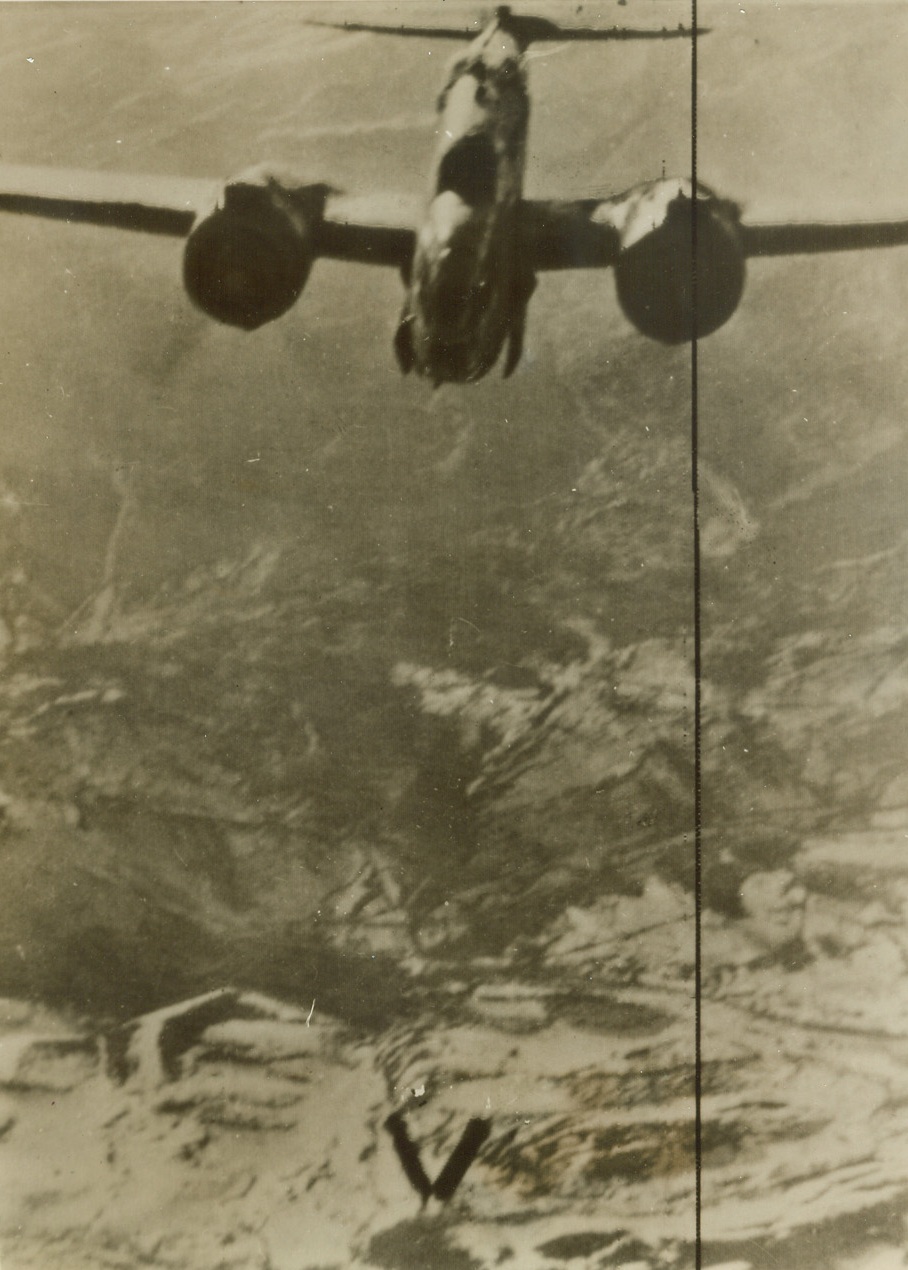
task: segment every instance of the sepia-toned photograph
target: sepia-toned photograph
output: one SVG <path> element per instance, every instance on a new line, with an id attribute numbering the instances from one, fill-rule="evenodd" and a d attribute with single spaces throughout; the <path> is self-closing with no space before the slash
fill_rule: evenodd
<path id="1" fill-rule="evenodd" d="M 524 0 L 497 6 L 459 0 L 2 0 L 0 31 L 0 1270 L 908 1270 L 908 6 L 901 0 Z"/>

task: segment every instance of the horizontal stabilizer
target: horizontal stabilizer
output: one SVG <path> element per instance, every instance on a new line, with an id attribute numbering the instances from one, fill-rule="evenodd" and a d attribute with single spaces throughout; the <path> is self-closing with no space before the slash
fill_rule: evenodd
<path id="1" fill-rule="evenodd" d="M 704 28 L 692 29 L 680 25 L 675 28 L 633 28 L 616 26 L 599 28 L 563 26 L 548 19 L 529 15 L 515 14 L 505 5 L 496 8 L 494 24 L 500 29 L 513 37 L 525 48 L 532 43 L 548 41 L 588 41 L 659 40 L 690 37 L 707 33 Z M 310 20 L 308 24 L 355 32 L 362 32 L 434 39 L 470 40 L 482 33 L 483 28 L 478 24 L 469 27 L 415 26 L 360 22 L 337 22 Z"/>
<path id="2" fill-rule="evenodd" d="M 304 19 L 306 25 L 322 27 L 354 33 L 372 33 L 425 38 L 467 40 L 475 38 L 481 33 L 481 27 L 465 28 L 429 27 L 366 23 L 362 22 L 336 22 L 314 19 Z"/>

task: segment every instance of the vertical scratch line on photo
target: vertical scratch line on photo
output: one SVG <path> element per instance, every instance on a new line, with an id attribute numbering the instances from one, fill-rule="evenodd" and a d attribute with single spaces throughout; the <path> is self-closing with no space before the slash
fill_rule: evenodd
<path id="1" fill-rule="evenodd" d="M 691 214 L 691 300 L 692 327 L 691 348 L 691 459 L 693 538 L 694 664 L 694 954 L 695 995 L 694 1006 L 694 1058 L 695 1236 L 695 1269 L 701 1270 L 702 1259 L 702 919 L 702 683 L 701 564 L 699 479 L 698 364 L 698 295 L 697 168 L 698 0 L 691 0 L 691 179 L 692 183 Z"/>

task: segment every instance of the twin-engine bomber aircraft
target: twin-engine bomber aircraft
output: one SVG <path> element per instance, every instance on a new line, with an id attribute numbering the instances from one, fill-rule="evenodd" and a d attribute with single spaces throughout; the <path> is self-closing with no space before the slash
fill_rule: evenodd
<path id="1" fill-rule="evenodd" d="M 528 304 L 540 271 L 614 266 L 618 299 L 626 316 L 643 334 L 668 344 L 707 336 L 729 320 L 742 297 L 746 258 L 907 244 L 908 221 L 840 224 L 745 224 L 736 204 L 685 178 L 654 180 L 606 200 L 538 201 L 523 199 L 523 184 L 529 105 L 525 52 L 537 41 L 697 38 L 703 31 L 568 28 L 500 6 L 487 26 L 452 65 L 439 100 L 439 148 L 434 162 L 430 198 L 421 218 L 394 205 L 380 214 L 377 202 L 344 198 L 326 184 L 308 184 L 261 166 L 222 184 L 0 165 L 0 210 L 186 238 L 183 271 L 186 290 L 196 306 L 220 322 L 252 330 L 285 314 L 298 299 L 317 256 L 398 267 L 407 292 L 393 347 L 402 372 L 414 370 L 436 384 L 479 380 L 494 366 L 505 347 L 504 376 L 512 374 L 521 357 Z M 471 38 L 473 32 L 443 28 L 320 23 L 345 29 L 431 38 Z"/>

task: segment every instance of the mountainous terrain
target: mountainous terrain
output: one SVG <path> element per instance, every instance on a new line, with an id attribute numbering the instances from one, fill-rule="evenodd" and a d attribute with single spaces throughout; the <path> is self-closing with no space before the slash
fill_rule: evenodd
<path id="1" fill-rule="evenodd" d="M 1 220 L 4 445 L 0 462 L 0 1258 L 4 1270 L 389 1267 L 681 1270 L 694 1264 L 694 573 L 691 480 L 691 350 L 650 344 L 625 324 L 608 275 L 544 277 L 532 302 L 526 357 L 512 380 L 437 391 L 398 377 L 390 345 L 402 291 L 396 275 L 320 261 L 296 310 L 250 337 L 195 314 L 181 289 L 178 243 L 11 217 Z M 908 1188 L 908 788 L 904 758 L 908 729 L 906 252 L 753 262 L 741 311 L 698 349 L 703 648 L 702 1234 L 706 1267 L 903 1269 Z M 225 177 L 267 157 L 356 192 L 424 190 L 448 43 L 347 34 L 303 24 L 334 6 L 211 4 L 3 5 L 0 152 L 3 161 Z M 761 219 L 908 214 L 904 65 L 908 15 L 901 4 L 733 5 L 700 5 L 698 174 Z M 602 195 L 690 165 L 690 47 L 679 42 L 534 48 L 530 195 Z M 401 1107 L 434 1179 L 471 1118 L 489 1118 L 491 1133 L 451 1203 L 420 1206 L 382 1126 Z M 561 20 L 677 26 L 686 5 L 534 6 Z M 431 20 L 436 5 L 381 5 L 390 21 Z"/>

